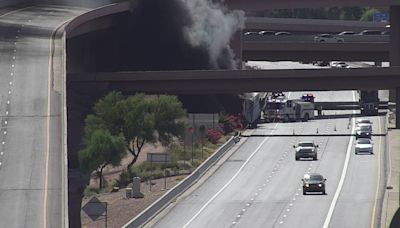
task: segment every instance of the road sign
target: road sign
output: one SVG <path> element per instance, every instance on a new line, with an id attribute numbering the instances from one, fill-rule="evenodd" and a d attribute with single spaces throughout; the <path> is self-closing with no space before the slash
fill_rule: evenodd
<path id="1" fill-rule="evenodd" d="M 388 14 L 386 13 L 380 12 L 376 12 L 378 13 L 374 13 L 373 17 L 373 21 L 376 22 L 388 22 Z"/>
<path id="2" fill-rule="evenodd" d="M 103 214 L 107 212 L 107 203 L 105 202 L 101 202 L 98 198 L 94 196 L 89 200 L 82 209 L 92 220 L 93 221 L 95 221 L 98 217 L 103 216 Z"/>

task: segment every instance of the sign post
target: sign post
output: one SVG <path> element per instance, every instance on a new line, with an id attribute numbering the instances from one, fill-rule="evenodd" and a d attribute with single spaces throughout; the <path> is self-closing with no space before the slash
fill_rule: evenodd
<path id="1" fill-rule="evenodd" d="M 105 228 L 107 228 L 107 216 L 108 218 L 107 211 L 107 202 L 101 202 L 98 198 L 94 196 L 89 200 L 82 209 L 92 220 L 93 221 L 97 220 L 98 218 L 102 216 L 105 217 Z"/>

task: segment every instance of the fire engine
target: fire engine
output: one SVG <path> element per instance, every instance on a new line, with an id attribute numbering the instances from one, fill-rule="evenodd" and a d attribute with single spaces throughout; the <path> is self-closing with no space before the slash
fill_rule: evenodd
<path id="1" fill-rule="evenodd" d="M 314 111 L 315 107 L 314 103 L 310 102 L 306 102 L 301 100 L 289 100 L 285 98 L 280 98 L 282 99 L 276 98 L 278 99 L 268 99 L 265 104 L 263 111 L 263 116 L 265 121 L 270 122 L 281 121 L 285 122 L 294 121 L 307 121 L 314 118 Z"/>

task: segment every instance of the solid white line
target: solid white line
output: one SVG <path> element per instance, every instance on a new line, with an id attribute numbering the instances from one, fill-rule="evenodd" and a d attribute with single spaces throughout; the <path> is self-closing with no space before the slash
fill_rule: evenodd
<path id="1" fill-rule="evenodd" d="M 34 8 L 36 6 L 31 6 L 27 7 L 11 11 L 6 13 L 2 15 L 0 15 L 0 18 L 3 17 L 7 16 L 14 13 L 25 10 L 30 8 Z"/>
<path id="2" fill-rule="evenodd" d="M 194 221 L 204 210 L 211 202 L 227 188 L 239 174 L 251 159 L 261 148 L 264 144 L 269 138 L 270 137 L 266 137 L 262 142 L 256 149 L 243 164 L 235 174 L 219 191 L 205 203 L 195 215 L 182 227 L 184 228 L 188 227 L 190 223 Z M 279 123 L 276 123 L 273 129 L 274 129 L 275 129 L 278 124 Z M 255 200 L 252 197 L 251 201 Z M 271 135 L 273 130 L 272 130 L 271 133 Z"/>
<path id="3" fill-rule="evenodd" d="M 354 138 L 353 136 L 350 136 L 349 144 L 348 144 L 346 156 L 344 165 L 339 183 L 333 199 L 330 206 L 327 216 L 323 225 L 323 228 L 328 228 L 330 224 L 332 216 L 336 206 L 338 198 L 341 192 L 344 182 L 346 175 L 349 162 L 350 158 L 351 150 Z M 353 117 L 352 122 L 352 126 L 351 133 L 355 132 L 354 131 L 355 125 L 355 121 Z M 355 93 L 353 90 L 353 100 L 357 100 L 355 98 Z M 353 114 L 355 114 L 355 110 L 353 110 Z"/>

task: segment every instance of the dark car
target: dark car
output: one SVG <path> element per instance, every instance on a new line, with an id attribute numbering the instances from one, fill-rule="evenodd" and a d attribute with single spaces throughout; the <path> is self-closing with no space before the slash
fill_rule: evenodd
<path id="1" fill-rule="evenodd" d="M 305 174 L 302 180 L 303 184 L 303 195 L 305 195 L 309 192 L 320 192 L 325 195 L 326 193 L 325 188 L 325 184 L 326 180 L 321 174 L 315 173 L 311 173 L 309 174 Z"/>
<path id="2" fill-rule="evenodd" d="M 301 159 L 302 158 L 312 158 L 313 160 L 317 160 L 317 148 L 315 147 L 299 147 L 296 149 L 295 158 L 296 161 Z"/>
<path id="3" fill-rule="evenodd" d="M 360 125 L 362 126 L 358 126 L 356 130 L 356 139 L 361 138 L 367 138 L 371 139 L 372 129 L 371 125 Z"/>
<path id="4" fill-rule="evenodd" d="M 382 32 L 378 30 L 365 30 L 361 32 L 360 31 L 359 35 L 381 35 Z"/>

